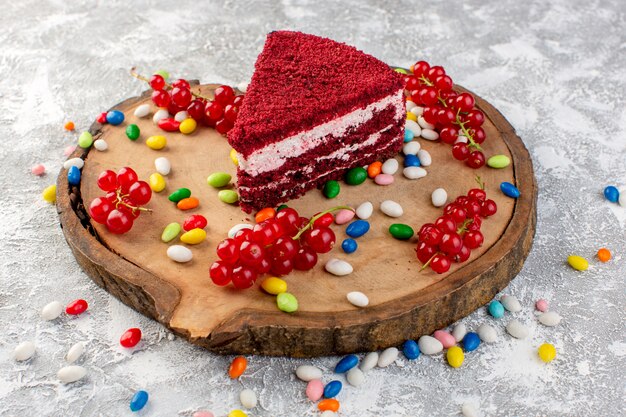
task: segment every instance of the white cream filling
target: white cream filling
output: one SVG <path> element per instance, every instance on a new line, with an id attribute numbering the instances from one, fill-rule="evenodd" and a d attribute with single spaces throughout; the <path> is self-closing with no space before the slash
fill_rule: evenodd
<path id="1" fill-rule="evenodd" d="M 401 118 L 404 112 L 403 88 L 384 98 L 365 107 L 351 112 L 344 116 L 319 125 L 307 131 L 294 135 L 255 151 L 246 158 L 238 153 L 239 167 L 252 176 L 277 169 L 285 163 L 288 159 L 297 157 L 324 143 L 323 139 L 329 135 L 336 137 L 344 135 L 348 129 L 362 124 L 372 119 L 375 113 L 381 111 L 394 102 L 398 103 L 394 119 Z"/>

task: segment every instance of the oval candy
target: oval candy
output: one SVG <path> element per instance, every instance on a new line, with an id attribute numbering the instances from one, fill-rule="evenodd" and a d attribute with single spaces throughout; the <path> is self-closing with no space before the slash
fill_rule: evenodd
<path id="1" fill-rule="evenodd" d="M 283 292 L 278 294 L 276 298 L 277 307 L 282 311 L 290 313 L 297 311 L 298 307 L 298 302 L 296 298 L 293 294 L 287 292 Z"/>
<path id="2" fill-rule="evenodd" d="M 29 341 L 24 341 L 17 345 L 14 349 L 13 356 L 16 361 L 25 361 L 31 358 L 35 354 L 36 348 L 34 343 Z"/>
<path id="3" fill-rule="evenodd" d="M 91 133 L 87 131 L 85 131 L 80 134 L 78 141 L 78 146 L 85 149 L 90 147 L 93 143 L 93 137 Z"/>
<path id="4" fill-rule="evenodd" d="M 150 148 L 154 150 L 159 150 L 163 149 L 166 145 L 167 141 L 165 137 L 161 135 L 154 135 L 146 139 L 146 145 Z"/>
<path id="5" fill-rule="evenodd" d="M 516 187 L 512 184 L 508 182 L 501 182 L 500 187 L 501 191 L 507 196 L 513 198 L 517 198 L 520 196 L 520 192 L 517 187 Z"/>
<path id="6" fill-rule="evenodd" d="M 313 379 L 308 382 L 305 392 L 308 399 L 314 402 L 318 401 L 322 398 L 324 391 L 324 385 L 320 379 Z"/>
<path id="7" fill-rule="evenodd" d="M 461 342 L 467 333 L 467 329 L 465 324 L 461 323 L 458 323 L 454 328 L 452 332 L 452 336 L 455 338 L 456 342 Z"/>
<path id="8" fill-rule="evenodd" d="M 345 175 L 345 182 L 350 185 L 359 185 L 363 183 L 367 178 L 367 172 L 364 168 L 360 167 L 356 167 L 347 171 Z"/>
<path id="9" fill-rule="evenodd" d="M 334 198 L 338 196 L 340 191 L 340 186 L 338 182 L 334 180 L 331 180 L 326 182 L 323 188 L 323 193 L 326 198 L 330 199 Z"/>
<path id="10" fill-rule="evenodd" d="M 57 372 L 57 376 L 60 381 L 65 384 L 73 383 L 83 378 L 87 374 L 87 370 L 83 367 L 75 365 L 71 365 L 62 368 Z"/>
<path id="11" fill-rule="evenodd" d="M 509 157 L 505 155 L 495 155 L 490 157 L 487 161 L 487 165 L 492 168 L 499 169 L 505 168 L 505 167 L 509 166 L 511 161 Z"/>
<path id="12" fill-rule="evenodd" d="M 287 282 L 281 278 L 275 277 L 269 277 L 264 279 L 261 285 L 262 289 L 269 294 L 276 295 L 283 293 L 287 291 Z"/>
<path id="13" fill-rule="evenodd" d="M 207 235 L 205 230 L 200 228 L 196 228 L 191 230 L 184 233 L 180 238 L 181 242 L 192 245 L 195 245 L 201 243 L 205 240 Z"/>
<path id="14" fill-rule="evenodd" d="M 459 368 L 463 364 L 464 360 L 464 352 L 460 347 L 456 346 L 452 346 L 447 350 L 446 354 L 446 358 L 449 365 L 454 368 Z"/>
<path id="15" fill-rule="evenodd" d="M 342 249 L 345 253 L 350 254 L 356 251 L 358 247 L 358 246 L 357 242 L 353 239 L 352 238 L 348 238 L 343 240 L 341 245 Z"/>
<path id="16" fill-rule="evenodd" d="M 557 326 L 560 322 L 562 318 L 559 314 L 553 311 L 547 311 L 549 312 L 545 312 L 538 317 L 539 322 L 548 327 L 552 327 Z"/>
<path id="17" fill-rule="evenodd" d="M 108 143 L 103 139 L 98 139 L 94 141 L 93 145 L 95 149 L 102 152 L 102 151 L 106 151 L 108 148 Z"/>
<path id="18" fill-rule="evenodd" d="M 337 396 L 341 390 L 342 388 L 342 384 L 341 382 L 337 380 L 333 380 L 328 383 L 324 388 L 324 390 L 323 394 L 324 398 L 333 398 Z"/>
<path id="19" fill-rule="evenodd" d="M 504 316 L 504 311 L 505 311 L 504 307 L 499 301 L 495 300 L 494 300 L 489 304 L 488 309 L 489 314 L 495 318 L 500 318 Z"/>
<path id="20" fill-rule="evenodd" d="M 482 323 L 477 330 L 477 332 L 479 336 L 482 341 L 488 343 L 492 343 L 496 341 L 497 339 L 497 333 L 495 329 L 491 326 L 485 323 Z"/>
<path id="21" fill-rule="evenodd" d="M 430 154 L 427 150 L 423 149 L 422 149 L 418 151 L 417 156 L 421 165 L 422 166 L 427 167 L 431 165 L 432 163 L 432 158 Z"/>
<path id="22" fill-rule="evenodd" d="M 223 202 L 228 204 L 232 204 L 236 203 L 239 199 L 238 193 L 232 190 L 220 190 L 218 194 L 218 198 Z"/>
<path id="23" fill-rule="evenodd" d="M 403 169 L 403 175 L 408 179 L 413 180 L 425 177 L 427 175 L 427 171 L 421 167 L 407 167 Z"/>
<path id="24" fill-rule="evenodd" d="M 377 366 L 381 368 L 386 367 L 395 362 L 398 357 L 399 353 L 398 349 L 394 347 L 390 347 L 382 351 L 378 359 Z"/>
<path id="25" fill-rule="evenodd" d="M 396 223 L 390 226 L 389 229 L 390 234 L 395 238 L 399 240 L 407 240 L 414 236 L 414 231 L 409 225 Z"/>
<path id="26" fill-rule="evenodd" d="M 418 343 L 421 352 L 427 355 L 433 355 L 438 353 L 443 350 L 443 346 L 441 342 L 432 336 L 424 335 L 419 338 Z"/>
<path id="27" fill-rule="evenodd" d="M 409 340 L 405 341 L 403 345 L 403 353 L 406 358 L 410 360 L 412 360 L 417 359 L 420 355 L 421 353 L 417 342 L 409 339 Z"/>
<path id="28" fill-rule="evenodd" d="M 609 201 L 614 203 L 618 203 L 620 197 L 620 193 L 618 189 L 614 186 L 606 186 L 603 192 L 605 198 Z"/>
<path id="29" fill-rule="evenodd" d="M 181 245 L 171 245 L 167 250 L 167 256 L 174 261 L 180 263 L 185 263 L 191 261 L 193 257 L 191 250 Z"/>
<path id="30" fill-rule="evenodd" d="M 304 382 L 308 382 L 315 379 L 322 379 L 322 370 L 314 366 L 310 365 L 302 365 L 297 367 L 295 372 L 297 377 Z"/>
<path id="31" fill-rule="evenodd" d="M 463 339 L 462 344 L 463 342 L 463 349 L 468 352 L 475 350 L 479 347 L 480 343 L 480 338 L 478 334 L 473 332 L 468 332 Z"/>
<path id="32" fill-rule="evenodd" d="M 363 220 L 365 220 L 369 218 L 373 213 L 373 205 L 371 202 L 367 201 L 359 205 L 356 210 L 356 216 Z"/>
<path id="33" fill-rule="evenodd" d="M 512 320 L 507 324 L 506 329 L 509 334 L 514 337 L 518 339 L 524 339 L 529 335 L 529 331 L 527 327 L 517 320 Z"/>
<path id="34" fill-rule="evenodd" d="M 576 270 L 580 271 L 584 271 L 588 269 L 589 265 L 588 261 L 584 258 L 576 255 L 572 255 L 567 258 L 567 260 L 570 266 Z"/>
<path id="35" fill-rule="evenodd" d="M 164 190 L 166 186 L 166 184 L 165 180 L 161 174 L 158 173 L 154 173 L 150 175 L 148 183 L 150 187 L 154 192 L 158 193 Z"/>
<path id="36" fill-rule="evenodd" d="M 150 105 L 148 104 L 140 104 L 134 111 L 134 116 L 138 117 L 139 118 L 143 118 L 149 115 L 150 111 Z"/>
<path id="37" fill-rule="evenodd" d="M 120 111 L 116 110 L 110 110 L 106 115 L 106 122 L 110 124 L 116 126 L 120 124 L 124 121 L 124 113 Z"/>
<path id="38" fill-rule="evenodd" d="M 432 192 L 431 197 L 431 201 L 434 207 L 443 207 L 446 203 L 448 196 L 446 190 L 442 188 L 437 188 Z"/>
<path id="39" fill-rule="evenodd" d="M 241 403 L 244 408 L 250 409 L 256 407 L 257 403 L 257 398 L 256 394 L 253 390 L 249 389 L 245 389 L 240 392 L 239 398 Z M 189 120 L 194 120 L 192 119 L 186 119 Z"/>
<path id="40" fill-rule="evenodd" d="M 181 227 L 179 223 L 174 222 L 169 224 L 164 228 L 164 229 L 161 236 L 161 240 L 166 243 L 170 242 L 171 241 L 177 237 L 181 230 Z"/>
<path id="41" fill-rule="evenodd" d="M 380 208 L 382 212 L 386 215 L 390 217 L 397 218 L 403 216 L 403 210 L 400 204 L 394 201 L 390 200 L 386 200 L 381 203 Z"/>
<path id="42" fill-rule="evenodd" d="M 384 162 L 381 168 L 383 174 L 384 173 L 390 175 L 392 175 L 396 173 L 399 167 L 399 163 L 396 159 L 390 158 Z"/>
<path id="43" fill-rule="evenodd" d="M 379 355 L 378 352 L 371 352 L 367 354 L 366 354 L 362 361 L 361 360 L 360 369 L 364 372 L 366 372 L 376 367 L 379 359 Z"/>
<path id="44" fill-rule="evenodd" d="M 334 258 L 330 258 L 325 265 L 325 270 L 330 273 L 336 276 L 343 276 L 348 275 L 353 272 L 353 268 L 348 262 Z"/>
<path id="45" fill-rule="evenodd" d="M 444 330 L 438 330 L 434 332 L 433 336 L 442 343 L 442 346 L 447 349 L 448 348 L 454 345 L 455 345 L 456 341 L 454 337 L 448 332 Z"/>
<path id="46" fill-rule="evenodd" d="M 44 306 L 41 311 L 41 318 L 46 321 L 50 321 L 56 319 L 62 314 L 63 310 L 63 305 L 58 301 L 52 301 Z"/>
<path id="47" fill-rule="evenodd" d="M 207 184 L 215 188 L 221 188 L 229 184 L 232 178 L 230 174 L 223 172 L 214 172 L 208 176 L 207 180 Z"/>
<path id="48" fill-rule="evenodd" d="M 169 160 L 165 157 L 160 157 L 155 159 L 154 163 L 156 171 L 160 174 L 164 176 L 166 176 L 170 173 L 171 169 L 171 164 Z"/>
<path id="49" fill-rule="evenodd" d="M 140 131 L 139 127 L 135 124 L 131 124 L 129 125 L 128 125 L 125 131 L 127 138 L 133 141 L 134 141 L 138 139 L 140 135 Z"/>
<path id="50" fill-rule="evenodd" d="M 180 188 L 172 192 L 168 197 L 169 201 L 176 203 L 177 203 L 182 200 L 191 196 L 191 191 L 187 188 Z"/>
<path id="51" fill-rule="evenodd" d="M 80 184 L 81 176 L 81 171 L 75 166 L 71 166 L 68 171 L 67 174 L 68 183 L 71 185 L 78 185 Z"/>
<path id="52" fill-rule="evenodd" d="M 350 385 L 356 387 L 360 386 L 364 382 L 365 376 L 362 370 L 357 367 L 356 367 L 349 370 L 346 375 L 346 379 Z"/>
<path id="53" fill-rule="evenodd" d="M 135 393 L 131 399 L 129 406 L 132 412 L 136 412 L 144 408 L 147 403 L 149 398 L 149 394 L 144 390 L 140 390 Z"/>
<path id="54" fill-rule="evenodd" d="M 71 347 L 65 357 L 65 360 L 69 363 L 73 363 L 79 359 L 85 351 L 85 347 L 84 343 L 80 342 L 77 342 Z"/>
<path id="55" fill-rule="evenodd" d="M 359 360 L 357 356 L 353 354 L 351 354 L 342 358 L 336 365 L 334 369 L 334 373 L 345 373 L 358 365 Z"/>
<path id="56" fill-rule="evenodd" d="M 516 297 L 511 295 L 503 295 L 500 300 L 501 303 L 506 310 L 514 313 L 517 312 L 521 311 L 522 308 L 521 305 Z"/>
<path id="57" fill-rule="evenodd" d="M 360 219 L 350 223 L 346 229 L 346 234 L 353 238 L 358 238 L 366 234 L 370 229 L 370 225 L 368 221 Z"/>

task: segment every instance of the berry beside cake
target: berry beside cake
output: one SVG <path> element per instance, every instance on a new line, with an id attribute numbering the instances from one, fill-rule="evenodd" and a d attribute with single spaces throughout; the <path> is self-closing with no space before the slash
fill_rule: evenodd
<path id="1" fill-rule="evenodd" d="M 268 35 L 264 48 L 255 65 L 255 70 L 234 127 L 228 134 L 228 141 L 238 154 L 238 185 L 241 207 L 246 212 L 275 206 L 280 203 L 300 196 L 310 189 L 321 186 L 329 180 L 338 179 L 350 168 L 364 165 L 398 154 L 403 142 L 405 118 L 404 79 L 383 62 L 352 47 L 329 39 L 297 32 L 277 31 Z"/>

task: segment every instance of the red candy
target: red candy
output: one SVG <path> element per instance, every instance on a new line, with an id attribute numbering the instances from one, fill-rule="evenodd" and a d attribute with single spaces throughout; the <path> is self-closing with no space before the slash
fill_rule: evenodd
<path id="1" fill-rule="evenodd" d="M 85 300 L 81 299 L 77 299 L 69 303 L 66 307 L 66 313 L 70 315 L 78 315 L 84 312 L 88 309 L 88 304 Z"/>
<path id="2" fill-rule="evenodd" d="M 175 132 L 179 131 L 180 122 L 177 121 L 173 118 L 164 118 L 159 120 L 157 124 L 159 128 L 160 128 L 165 131 L 170 132 Z"/>
<path id="3" fill-rule="evenodd" d="M 207 219 L 203 216 L 199 214 L 195 214 L 190 216 L 184 221 L 183 226 L 183 230 L 188 231 L 197 228 L 204 229 L 207 225 Z"/>
<path id="4" fill-rule="evenodd" d="M 126 348 L 131 348 L 137 345 L 140 341 L 142 336 L 142 331 L 138 328 L 130 328 L 124 332 L 120 338 L 120 345 Z"/>

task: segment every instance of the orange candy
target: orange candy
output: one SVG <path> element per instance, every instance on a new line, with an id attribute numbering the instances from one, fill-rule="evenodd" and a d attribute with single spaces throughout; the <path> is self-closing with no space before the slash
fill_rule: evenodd
<path id="1" fill-rule="evenodd" d="M 235 379 L 241 376 L 244 372 L 247 366 L 247 362 L 246 358 L 242 356 L 237 356 L 239 357 L 234 358 L 230 365 L 228 373 L 231 379 Z"/>
<path id="2" fill-rule="evenodd" d="M 326 411 L 330 410 L 331 411 L 336 412 L 339 410 L 340 404 L 337 400 L 333 399 L 324 399 L 318 403 L 318 407 L 320 411 Z"/>
<path id="3" fill-rule="evenodd" d="M 369 165 L 367 169 L 368 177 L 370 178 L 374 178 L 381 173 L 382 167 L 382 162 L 378 161 L 376 161 Z"/>
<path id="4" fill-rule="evenodd" d="M 598 259 L 602 262 L 608 262 L 611 258 L 611 251 L 605 248 L 602 248 L 598 250 L 597 255 Z"/>
<path id="5" fill-rule="evenodd" d="M 255 215 L 255 219 L 256 223 L 261 223 L 266 220 L 272 218 L 274 218 L 276 214 L 276 210 L 274 208 L 268 207 L 261 210 Z"/>
<path id="6" fill-rule="evenodd" d="M 197 198 L 193 197 L 189 197 L 181 200 L 177 203 L 177 205 L 178 209 L 183 210 L 189 210 L 195 208 L 199 206 L 199 201 Z"/>
<path id="7" fill-rule="evenodd" d="M 65 129 L 69 131 L 73 131 L 75 128 L 75 126 L 73 122 L 72 121 L 68 121 L 64 126 Z"/>

